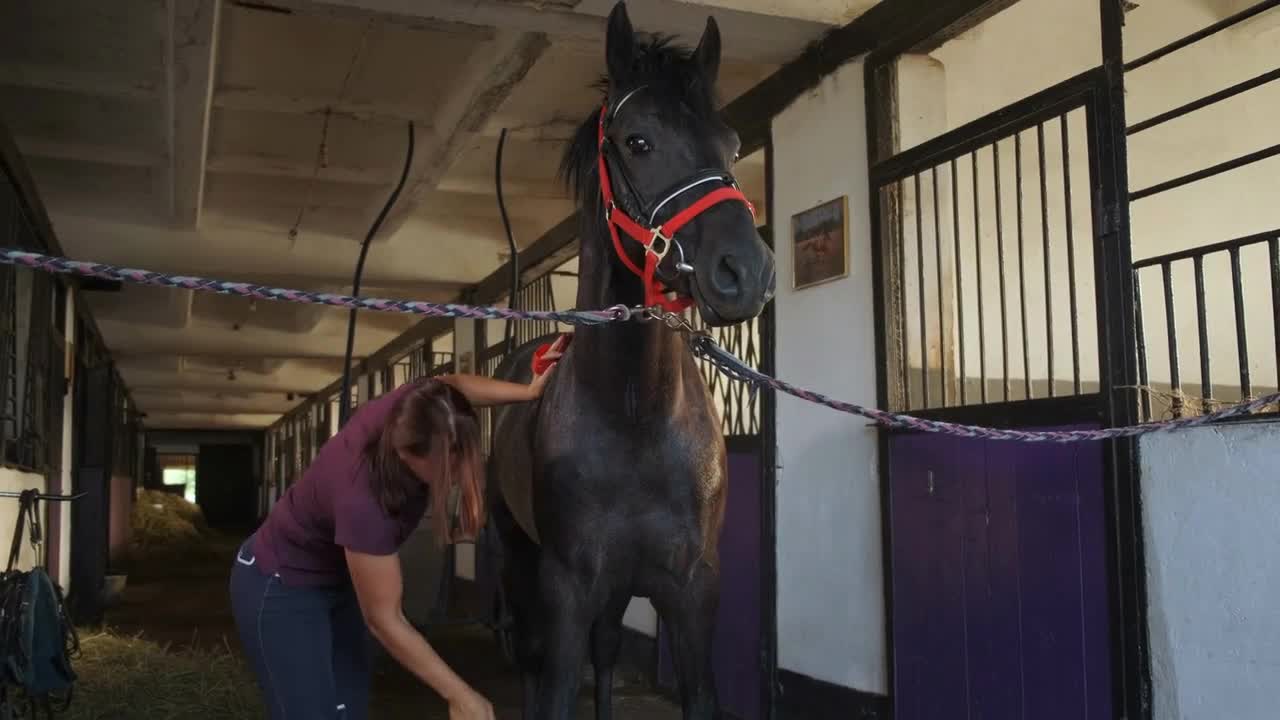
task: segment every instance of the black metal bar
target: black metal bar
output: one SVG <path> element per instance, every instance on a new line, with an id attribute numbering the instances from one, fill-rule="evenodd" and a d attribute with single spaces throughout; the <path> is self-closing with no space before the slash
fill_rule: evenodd
<path id="1" fill-rule="evenodd" d="M 71 495 L 38 493 L 36 497 L 41 500 L 56 502 L 65 502 L 74 501 L 86 496 L 88 493 L 82 492 Z M 0 498 L 20 498 L 23 493 L 10 491 L 0 491 Z"/>
<path id="2" fill-rule="evenodd" d="M 967 384 L 965 342 L 963 276 L 963 264 L 961 260 L 961 233 L 958 186 L 959 182 L 957 160 L 953 158 L 950 162 L 953 196 L 954 231 L 953 235 L 956 276 L 956 308 L 958 327 L 958 371 L 959 385 L 958 392 L 960 405 L 966 404 L 967 394 Z"/>
<path id="3" fill-rule="evenodd" d="M 970 154 L 972 169 L 975 234 L 974 239 L 978 313 L 980 401 L 985 404 L 987 400 L 986 359 L 985 334 L 985 313 L 982 276 L 980 202 L 980 187 L 978 171 L 978 156 L 976 150 Z"/>
<path id="4" fill-rule="evenodd" d="M 1022 428 L 1097 422 L 1100 400 L 1098 395 L 1091 395 L 1063 396 L 1056 398 L 1039 398 L 1028 401 L 1015 400 L 1008 402 L 996 401 L 983 405 L 975 405 L 912 411 L 909 416 L 926 419 L 996 428 Z M 916 432 L 911 430 L 888 429 L 885 434 Z"/>
<path id="5" fill-rule="evenodd" d="M 1127 192 L 1130 187 L 1125 129 L 1124 4 L 1115 0 L 1099 0 L 1102 63 L 1096 94 L 1091 99 L 1087 115 L 1095 281 L 1099 371 L 1104 423 L 1111 428 L 1135 424 L 1138 407 L 1133 389 L 1137 382 L 1132 248 Z M 1104 511 L 1106 532 L 1110 667 L 1110 683 L 1113 714 L 1134 720 L 1152 719 L 1152 689 L 1142 497 L 1135 439 L 1104 442 Z"/>
<path id="6" fill-rule="evenodd" d="M 1044 124 L 1039 124 L 1036 128 L 1038 153 L 1043 242 L 1044 255 L 1043 260 L 1044 269 L 1047 364 L 1047 393 L 1050 398 L 1056 395 L 1055 387 L 1054 339 L 1053 332 L 1053 306 L 1051 260 L 1050 229 L 1049 219 Z"/>
<path id="7" fill-rule="evenodd" d="M 941 402 L 943 407 L 947 407 L 948 397 L 947 393 L 948 378 L 947 371 L 949 350 L 945 344 L 946 330 L 943 293 L 943 271 L 941 247 L 942 242 L 937 165 L 931 169 L 931 176 L 933 192 L 933 210 L 935 241 L 935 261 L 939 327 L 940 382 Z"/>
<path id="8" fill-rule="evenodd" d="M 1028 330 L 1028 319 L 1026 291 L 1024 217 L 1022 178 L 1022 162 L 1021 133 L 1014 135 L 1015 161 L 1016 208 L 1018 256 L 1021 328 L 1023 353 L 1024 399 L 1032 399 L 1032 392 Z"/>
<path id="9" fill-rule="evenodd" d="M 1275 348 L 1275 356 L 1278 381 L 1280 381 L 1280 239 L 1273 238 L 1269 241 L 1270 275 L 1272 292 L 1273 320 L 1273 333 Z"/>
<path id="10" fill-rule="evenodd" d="M 873 187 L 879 187 L 905 178 L 951 159 L 970 154 L 1012 134 L 1028 129 L 1081 106 L 1087 101 L 1098 76 L 1098 70 L 1090 70 L 919 145 L 873 165 L 870 174 Z"/>
<path id="11" fill-rule="evenodd" d="M 1228 87 L 1224 89 L 1152 117 L 1128 128 L 1127 134 L 1131 136 L 1170 121 L 1256 88 L 1267 84 L 1280 78 L 1280 68 L 1271 71 Z"/>
<path id="12" fill-rule="evenodd" d="M 1129 72 L 1135 70 L 1188 46 L 1280 5 L 1280 0 L 1265 0 L 1253 6 L 1198 31 L 1190 34 L 1125 64 L 1124 71 Z"/>
<path id="13" fill-rule="evenodd" d="M 1003 225 L 1000 174 L 999 142 L 992 143 L 993 161 L 993 171 L 995 198 L 997 253 L 997 262 L 1000 304 L 1001 332 L 1002 379 L 1003 401 L 1008 402 L 1010 398 L 1009 354 L 1008 339 L 1008 322 L 1006 282 L 1004 255 Z"/>
<path id="14" fill-rule="evenodd" d="M 1181 417 L 1183 404 L 1180 377 L 1180 362 L 1178 345 L 1174 297 L 1171 274 L 1171 264 L 1166 263 L 1161 266 L 1163 291 L 1166 317 L 1171 389 L 1173 397 L 1172 406 L 1174 417 Z"/>
<path id="15" fill-rule="evenodd" d="M 1077 394 L 1081 393 L 1081 371 L 1078 326 L 1078 308 L 1076 274 L 1076 262 L 1073 229 L 1073 209 L 1070 166 L 1071 162 L 1068 117 L 1065 113 L 1060 118 L 1064 182 L 1065 220 L 1065 230 L 1068 264 L 1068 276 L 1070 324 L 1073 367 L 1073 392 Z"/>
<path id="16" fill-rule="evenodd" d="M 1134 302 L 1136 326 L 1137 369 L 1140 389 L 1139 393 L 1143 420 L 1152 420 L 1152 411 L 1150 393 L 1148 389 L 1149 378 L 1147 360 L 1147 348 L 1145 334 L 1145 317 L 1143 313 L 1140 272 L 1135 270 L 1133 274 Z"/>
<path id="17" fill-rule="evenodd" d="M 1230 256 L 1237 339 L 1238 355 L 1240 371 L 1241 393 L 1242 399 L 1251 399 L 1252 395 L 1245 314 L 1242 277 L 1240 265 L 1240 251 L 1237 247 L 1229 251 Z"/>
<path id="18" fill-rule="evenodd" d="M 1196 172 L 1187 174 L 1129 194 L 1132 202 L 1165 192 L 1255 163 L 1280 155 L 1280 142 L 1267 148 L 1227 161 L 1214 165 Z"/>
<path id="19" fill-rule="evenodd" d="M 1207 327 L 1207 318 L 1203 260 L 1203 256 L 1196 256 L 1194 260 L 1195 286 L 1196 297 L 1201 383 L 1201 397 L 1208 400 L 1213 398 L 1213 388 L 1211 378 L 1211 368 Z"/>
<path id="20" fill-rule="evenodd" d="M 914 179 L 914 206 L 916 218 L 918 292 L 921 349 L 922 399 L 922 407 L 929 407 L 929 390 L 927 334 L 925 278 L 923 235 L 923 227 L 920 174 L 915 174 Z"/>
<path id="21" fill-rule="evenodd" d="M 1280 236 L 1280 229 L 1277 229 L 1199 247 L 1146 259 L 1134 263 L 1134 269 L 1140 269 L 1163 264 L 1163 263 L 1189 259 L 1199 256 L 1204 256 L 1217 252 L 1240 248 L 1269 241 Z"/>
<path id="22" fill-rule="evenodd" d="M 896 239 L 898 271 L 898 310 L 896 314 L 901 328 L 900 343 L 904 409 L 911 409 L 909 354 L 909 341 L 907 337 L 906 320 L 907 306 L 906 302 L 905 231 L 904 205 L 905 181 L 898 182 L 898 190 L 896 214 L 896 224 L 897 230 Z"/>

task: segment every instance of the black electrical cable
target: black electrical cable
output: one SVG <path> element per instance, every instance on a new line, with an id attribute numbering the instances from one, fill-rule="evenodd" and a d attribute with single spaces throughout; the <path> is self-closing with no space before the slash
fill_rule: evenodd
<path id="1" fill-rule="evenodd" d="M 509 307 L 517 310 L 520 274 L 518 254 L 504 200 L 502 185 L 502 171 L 504 146 L 508 130 L 504 128 L 500 132 L 495 161 L 495 188 L 498 205 L 506 234 L 510 253 L 511 279 L 511 289 L 509 297 Z M 505 352 L 509 353 L 513 350 L 512 341 L 513 321 L 507 319 L 504 334 L 504 342 Z"/>
<path id="2" fill-rule="evenodd" d="M 408 146 L 403 169 L 397 184 L 368 231 L 362 243 L 353 279 L 352 296 L 359 296 L 361 280 L 365 262 L 370 244 L 390 210 L 397 200 L 405 184 L 414 157 L 415 139 L 414 124 L 411 120 L 408 124 Z M 352 308 L 349 318 L 341 394 L 339 401 L 339 425 L 345 425 L 351 413 L 350 395 L 351 379 L 351 369 L 353 357 L 357 310 Z"/>
<path id="3" fill-rule="evenodd" d="M 448 610 L 451 587 L 456 568 L 456 560 L 452 546 L 446 550 L 446 559 L 438 582 L 436 600 L 430 619 L 424 626 L 461 625 L 482 624 L 499 633 L 506 618 L 477 616 L 460 619 L 448 619 Z M 520 276 L 518 255 L 504 199 L 502 187 L 502 171 L 505 142 L 508 130 L 504 127 L 500 133 L 495 160 L 495 192 L 510 251 L 511 279 L 511 289 L 508 306 L 516 310 Z M 505 353 L 510 353 L 512 349 L 512 339 L 513 321 L 507 319 L 504 334 Z M 484 544 L 483 537 L 475 543 L 479 555 Z M 450 516 L 450 520 L 456 520 L 456 516 Z"/>

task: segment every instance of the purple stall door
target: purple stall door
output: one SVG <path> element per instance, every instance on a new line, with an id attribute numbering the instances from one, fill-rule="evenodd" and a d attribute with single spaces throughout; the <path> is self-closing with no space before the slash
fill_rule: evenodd
<path id="1" fill-rule="evenodd" d="M 1105 572 L 1101 447 L 1095 443 L 1049 445 L 983 441 L 936 436 L 909 435 L 892 438 L 890 448 L 896 716 L 901 720 L 947 720 L 958 718 L 1061 720 L 1099 720 L 1111 716 Z"/>
<path id="2" fill-rule="evenodd" d="M 761 716 L 761 593 L 760 560 L 761 549 L 760 464 L 759 453 L 754 451 L 731 451 L 728 456 L 729 488 L 720 545 L 720 600 L 713 645 L 713 665 L 722 711 L 739 720 L 758 720 Z M 666 629 L 662 626 L 659 633 L 659 684 L 674 689 L 677 685 Z"/>

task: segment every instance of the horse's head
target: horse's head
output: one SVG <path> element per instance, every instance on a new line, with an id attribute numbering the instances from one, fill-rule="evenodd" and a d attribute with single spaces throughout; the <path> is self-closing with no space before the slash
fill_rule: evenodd
<path id="1" fill-rule="evenodd" d="M 774 258 L 755 228 L 754 211 L 738 189 L 730 170 L 739 149 L 738 135 L 721 120 L 716 109 L 715 88 L 722 50 L 718 28 L 711 18 L 695 51 L 688 52 L 661 38 L 638 40 L 623 3 L 619 2 L 609 17 L 606 54 L 608 71 L 603 108 L 581 127 L 565 158 L 565 170 L 577 191 L 582 208 L 610 225 L 611 234 L 595 239 L 609 246 L 601 249 L 611 259 L 612 267 L 646 282 L 646 302 L 652 302 L 660 290 L 674 291 L 686 303 L 695 302 L 704 320 L 713 325 L 728 325 L 755 317 L 772 297 L 775 286 Z"/>

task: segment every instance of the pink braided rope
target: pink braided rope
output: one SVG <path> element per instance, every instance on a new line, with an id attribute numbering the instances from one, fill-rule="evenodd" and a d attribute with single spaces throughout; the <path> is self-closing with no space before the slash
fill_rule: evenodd
<path id="1" fill-rule="evenodd" d="M 107 279 L 146 285 L 208 292 L 274 301 L 278 301 L 446 318 L 499 319 L 550 321 L 575 325 L 593 325 L 626 319 L 616 311 L 528 311 L 482 306 L 373 298 L 272 287 L 247 283 L 216 280 L 193 276 L 173 275 L 94 262 L 78 261 L 8 248 L 0 249 L 0 263 L 30 268 L 58 274 Z"/>

